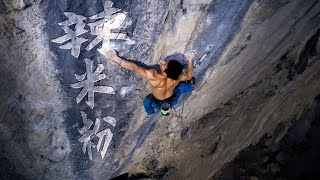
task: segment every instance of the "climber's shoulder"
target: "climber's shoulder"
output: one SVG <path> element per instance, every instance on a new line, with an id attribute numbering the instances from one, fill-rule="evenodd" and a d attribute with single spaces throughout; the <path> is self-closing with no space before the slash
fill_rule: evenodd
<path id="1" fill-rule="evenodd" d="M 140 66 L 137 66 L 137 68 L 135 70 L 136 73 L 143 78 L 150 80 L 152 80 L 156 79 L 158 72 L 156 70 L 152 69 L 147 69 Z"/>

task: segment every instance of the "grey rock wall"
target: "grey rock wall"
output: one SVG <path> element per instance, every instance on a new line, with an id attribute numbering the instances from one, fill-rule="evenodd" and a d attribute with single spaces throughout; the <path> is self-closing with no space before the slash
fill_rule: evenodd
<path id="1" fill-rule="evenodd" d="M 317 139 L 319 131 L 319 114 L 320 116 L 319 96 L 317 96 L 312 103 L 309 109 L 302 115 L 301 119 L 295 120 L 291 120 L 288 122 L 279 123 L 277 127 L 273 133 L 266 133 L 259 141 L 256 145 L 252 145 L 240 152 L 235 159 L 229 163 L 224 167 L 215 175 L 214 179 L 236 179 L 238 178 L 249 179 L 316 179 L 319 175 L 319 160 L 320 158 L 317 152 L 319 151 L 319 142 Z"/>
<path id="2" fill-rule="evenodd" d="M 108 179 L 127 172 L 133 177 L 181 179 L 209 179 L 226 163 L 230 161 L 243 149 L 256 142 L 267 132 L 273 132 L 278 123 L 286 122 L 290 119 L 298 119 L 310 105 L 314 97 L 320 92 L 319 71 L 320 67 L 319 54 L 320 3 L 316 0 L 303 1 L 299 0 L 250 0 L 155 1 L 125 0 L 117 1 L 83 0 L 75 1 L 67 0 L 11 1 L 1 0 L 0 5 L 0 71 L 1 75 L 0 104 L 0 144 L 1 179 L 23 178 L 31 179 Z M 192 50 L 196 52 L 196 58 L 200 58 L 208 46 L 212 46 L 211 53 L 195 72 L 197 82 L 193 92 L 184 96 L 176 108 L 177 114 L 162 118 L 159 113 L 148 118 L 142 107 L 142 102 L 145 96 L 151 92 L 146 81 L 134 74 L 105 59 L 97 49 L 112 48 L 116 49 L 121 57 L 131 60 L 147 68 L 154 67 L 167 56 L 176 52 L 185 53 Z"/>

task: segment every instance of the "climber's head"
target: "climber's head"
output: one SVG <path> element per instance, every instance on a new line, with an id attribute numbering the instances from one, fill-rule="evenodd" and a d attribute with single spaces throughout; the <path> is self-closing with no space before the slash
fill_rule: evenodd
<path id="1" fill-rule="evenodd" d="M 168 78 L 175 80 L 177 80 L 181 74 L 183 69 L 183 65 L 178 61 L 177 60 L 173 60 L 167 61 L 169 60 L 165 60 L 160 64 L 160 68 L 162 72 L 166 72 L 164 73 L 166 74 Z"/>

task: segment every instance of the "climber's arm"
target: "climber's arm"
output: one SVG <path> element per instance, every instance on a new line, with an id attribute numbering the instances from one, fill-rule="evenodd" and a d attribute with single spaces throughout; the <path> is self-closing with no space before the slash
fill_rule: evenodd
<path id="1" fill-rule="evenodd" d="M 116 52 L 112 51 L 109 51 L 105 53 L 107 58 L 116 62 L 121 66 L 124 68 L 125 68 L 136 73 L 143 78 L 150 80 L 154 78 L 155 70 L 151 69 L 146 69 L 134 63 L 121 58 L 117 56 Z"/>
<path id="2" fill-rule="evenodd" d="M 192 61 L 194 57 L 195 53 L 194 52 L 190 52 L 192 53 L 189 53 L 188 58 L 188 66 L 187 73 L 182 74 L 180 80 L 181 81 L 191 80 L 193 73 Z"/>

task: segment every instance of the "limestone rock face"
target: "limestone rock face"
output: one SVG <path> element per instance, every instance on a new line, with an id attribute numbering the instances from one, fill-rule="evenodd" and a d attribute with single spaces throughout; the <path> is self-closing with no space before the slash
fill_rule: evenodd
<path id="1" fill-rule="evenodd" d="M 288 130 L 275 131 L 279 124 L 285 124 L 300 118 L 311 105 L 314 99 L 320 92 L 320 2 L 316 0 L 216 0 L 162 1 L 122 0 L 118 1 L 100 0 L 33 0 L 18 0 L 12 1 L 0 0 L 0 113 L 0 179 L 110 179 L 127 172 L 131 178 L 168 179 L 209 179 L 228 162 L 233 160 L 240 151 L 257 142 L 266 133 L 278 132 L 278 142 Z M 192 93 L 185 94 L 171 115 L 163 118 L 158 112 L 148 117 L 143 108 L 143 98 L 151 92 L 148 83 L 137 75 L 106 59 L 102 52 L 109 49 L 115 49 L 121 57 L 147 68 L 157 68 L 157 64 L 171 54 L 195 51 L 198 60 L 210 46 L 210 53 L 194 72 L 196 83 Z M 272 170 L 277 174 L 279 169 L 277 165 L 273 165 Z M 268 162 L 268 157 L 262 157 Z"/>
<path id="2" fill-rule="evenodd" d="M 1 6 L 1 13 L 4 14 L 2 13 L 7 13 L 13 11 L 17 11 L 18 9 L 18 11 L 32 5 L 32 0 L 12 0 L 10 1 L 4 0 L 0 2 Z"/>

